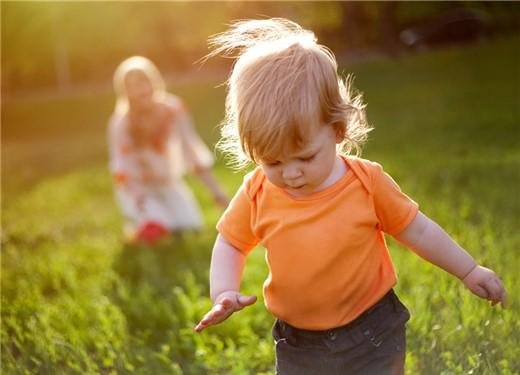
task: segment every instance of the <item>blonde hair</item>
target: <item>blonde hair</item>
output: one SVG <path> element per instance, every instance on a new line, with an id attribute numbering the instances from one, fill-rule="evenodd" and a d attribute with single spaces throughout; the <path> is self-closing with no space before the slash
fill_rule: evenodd
<path id="1" fill-rule="evenodd" d="M 236 60 L 227 84 L 226 113 L 221 130 L 222 137 L 217 146 L 237 168 L 242 168 L 251 161 L 257 164 L 262 160 L 272 160 L 289 149 L 303 146 L 317 124 L 331 125 L 341 140 L 337 152 L 350 153 L 353 149 L 358 155 L 370 129 L 367 124 L 361 96 L 352 94 L 350 77 L 345 81 L 338 76 L 336 58 L 327 47 L 317 44 L 317 39 L 313 33 L 286 19 L 274 18 L 272 19 L 239 21 L 231 25 L 228 31 L 211 37 L 209 41 L 214 50 L 207 57 L 221 54 Z"/>
<path id="2" fill-rule="evenodd" d="M 158 69 L 151 60 L 141 56 L 133 56 L 126 59 L 116 68 L 113 79 L 114 88 L 117 98 L 116 103 L 115 112 L 119 114 L 126 113 L 128 110 L 128 99 L 126 90 L 125 79 L 128 74 L 133 71 L 138 71 L 144 74 L 150 82 L 154 90 L 154 99 L 160 100 L 164 97 L 166 90 L 164 81 Z"/>

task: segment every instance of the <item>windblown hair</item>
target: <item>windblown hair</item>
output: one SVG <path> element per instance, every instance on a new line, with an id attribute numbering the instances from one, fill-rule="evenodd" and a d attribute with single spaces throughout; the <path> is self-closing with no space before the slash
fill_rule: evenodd
<path id="1" fill-rule="evenodd" d="M 370 129 L 366 122 L 361 95 L 352 95 L 350 77 L 345 81 L 338 76 L 336 58 L 327 47 L 318 44 L 313 33 L 286 19 L 274 18 L 272 19 L 239 21 L 231 25 L 229 30 L 210 38 L 209 43 L 214 49 L 208 56 L 222 55 L 236 60 L 227 84 L 226 113 L 221 130 L 222 137 L 217 146 L 230 160 L 235 167 L 242 168 L 250 162 L 257 163 L 264 160 L 275 160 L 277 156 L 306 144 L 317 125 L 331 125 L 342 141 L 338 146 L 338 151 L 344 153 L 359 153 Z"/>
<path id="2" fill-rule="evenodd" d="M 115 111 L 115 113 L 122 114 L 126 113 L 129 108 L 127 93 L 126 92 L 125 79 L 128 74 L 133 71 L 139 71 L 147 77 L 154 89 L 154 98 L 160 100 L 165 94 L 165 84 L 161 74 L 156 66 L 147 58 L 140 56 L 133 56 L 121 62 L 114 73 L 113 82 L 115 92 L 117 96 Z"/>

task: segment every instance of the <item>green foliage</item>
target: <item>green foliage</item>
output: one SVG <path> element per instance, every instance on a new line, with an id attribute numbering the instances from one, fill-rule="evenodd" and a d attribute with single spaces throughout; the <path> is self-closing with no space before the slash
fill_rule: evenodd
<path id="1" fill-rule="evenodd" d="M 267 274 L 261 248 L 254 251 L 248 261 L 243 282 L 243 293 L 259 295 L 260 301 L 218 326 L 196 335 L 192 328 L 210 306 L 207 283 L 210 254 L 215 235 L 214 226 L 220 213 L 199 181 L 189 178 L 204 211 L 207 227 L 199 233 L 187 233 L 152 247 L 124 244 L 120 232 L 121 218 L 112 198 L 112 188 L 105 160 L 105 123 L 111 109 L 111 99 L 105 96 L 97 98 L 48 99 L 43 103 L 28 101 L 9 104 L 2 116 L 9 135 L 4 139 L 2 177 L 10 180 L 3 196 L 2 221 L 1 370 L 9 374 L 273 374 L 273 348 L 270 329 L 274 319 L 267 313 L 261 299 L 261 285 Z M 520 321 L 517 271 L 520 267 L 517 251 L 520 246 L 518 226 L 520 176 L 518 90 L 518 68 L 511 56 L 518 55 L 518 40 L 507 40 L 464 50 L 449 50 L 392 61 L 381 61 L 349 68 L 357 74 L 356 86 L 362 89 L 368 102 L 368 116 L 375 129 L 363 156 L 381 162 L 407 193 L 420 203 L 422 210 L 441 224 L 455 239 L 485 265 L 500 273 L 510 294 L 510 309 L 489 308 L 488 304 L 472 295 L 456 280 L 390 240 L 391 253 L 399 276 L 397 291 L 412 313 L 408 331 L 407 374 L 520 374 Z M 218 137 L 214 128 L 222 116 L 223 91 L 212 84 L 177 88 L 194 112 L 199 130 L 210 144 Z M 218 178 L 233 192 L 243 177 L 218 164 L 216 168 Z M 16 178 L 23 166 L 37 163 L 38 168 L 29 173 L 36 178 Z M 82 143 L 88 151 L 74 152 Z M 51 165 L 70 158 L 66 164 Z"/>
<path id="2" fill-rule="evenodd" d="M 518 5 L 513 2 L 403 2 L 326 2 L 320 1 L 262 2 L 192 2 L 170 1 L 139 2 L 33 1 L 1 1 L 2 73 L 2 93 L 14 93 L 41 88 L 67 89 L 79 85 L 110 81 L 115 67 L 125 58 L 132 55 L 145 55 L 157 63 L 161 71 L 183 75 L 188 73 L 199 76 L 192 64 L 207 53 L 207 37 L 225 29 L 230 22 L 238 19 L 268 17 L 288 17 L 317 33 L 322 43 L 331 47 L 339 54 L 362 51 L 368 49 L 395 49 L 399 32 L 411 24 L 422 23 L 440 12 L 466 7 L 477 8 L 489 13 L 495 30 L 519 32 Z"/>

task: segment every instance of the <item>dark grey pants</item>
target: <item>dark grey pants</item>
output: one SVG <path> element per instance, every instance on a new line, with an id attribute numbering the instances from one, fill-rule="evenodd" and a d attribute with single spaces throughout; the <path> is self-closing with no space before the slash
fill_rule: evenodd
<path id="1" fill-rule="evenodd" d="M 334 375 L 338 374 L 379 375 L 395 375 L 404 373 L 404 368 L 406 344 L 406 323 L 410 316 L 408 311 L 391 289 L 383 298 L 352 322 L 344 326 L 328 330 L 320 331 L 303 330 L 293 327 L 278 319 L 272 329 L 276 350 L 276 375 Z"/>

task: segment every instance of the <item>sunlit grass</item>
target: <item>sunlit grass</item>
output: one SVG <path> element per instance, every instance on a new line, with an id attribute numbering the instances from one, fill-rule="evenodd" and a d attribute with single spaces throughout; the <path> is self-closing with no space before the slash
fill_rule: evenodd
<path id="1" fill-rule="evenodd" d="M 121 219 L 113 200 L 111 181 L 106 167 L 105 128 L 113 98 L 109 94 L 100 97 L 52 99 L 11 103 L 3 109 L 2 174 L 3 179 L 2 254 L 2 372 L 8 374 L 95 374 L 99 373 L 176 374 L 272 374 L 273 352 L 270 330 L 273 320 L 260 302 L 238 314 L 224 324 L 197 336 L 192 331 L 194 324 L 210 306 L 207 281 L 210 254 L 219 212 L 212 204 L 210 195 L 195 178 L 188 179 L 204 209 L 207 228 L 199 233 L 190 233 L 154 248 L 126 245 L 121 242 Z M 399 277 L 397 292 L 413 314 L 408 329 L 407 374 L 520 374 L 520 319 L 518 293 L 520 235 L 518 229 L 520 172 L 519 83 L 517 40 L 508 40 L 461 50 L 456 49 L 350 67 L 367 99 L 369 120 L 375 127 L 363 156 L 380 162 L 427 214 L 436 220 L 481 262 L 499 272 L 510 293 L 510 309 L 503 311 L 471 295 L 460 282 L 390 240 L 391 252 Z M 224 90 L 214 83 L 174 88 L 192 108 L 199 130 L 210 145 L 217 139 L 216 125 L 222 117 Z M 266 272 L 262 249 L 255 249 L 247 264 L 243 285 L 244 292 L 259 295 Z M 217 164 L 217 175 L 231 193 L 240 184 L 242 177 Z"/>

